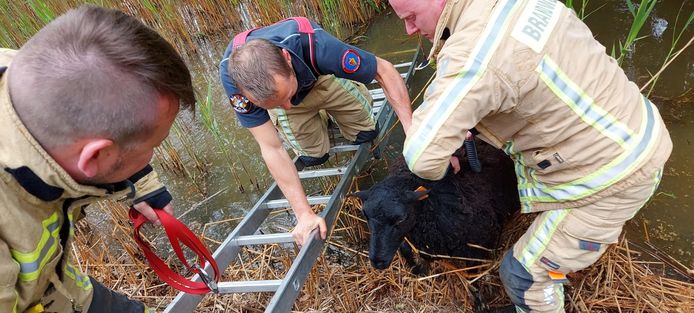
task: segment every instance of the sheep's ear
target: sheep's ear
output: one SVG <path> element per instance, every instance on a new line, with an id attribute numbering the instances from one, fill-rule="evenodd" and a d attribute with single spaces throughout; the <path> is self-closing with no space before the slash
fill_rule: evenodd
<path id="1" fill-rule="evenodd" d="M 423 186 L 419 186 L 416 190 L 411 192 L 410 195 L 410 200 L 413 201 L 420 201 L 425 199 L 428 198 L 428 194 L 430 190 L 426 188 Z"/>
<path id="2" fill-rule="evenodd" d="M 369 195 L 369 191 L 367 190 L 363 191 L 359 191 L 349 194 L 351 196 L 355 196 L 359 198 L 363 201 L 367 201 Z"/>

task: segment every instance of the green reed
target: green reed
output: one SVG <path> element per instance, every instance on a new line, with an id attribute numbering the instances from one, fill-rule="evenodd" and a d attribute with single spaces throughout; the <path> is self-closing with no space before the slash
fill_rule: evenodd
<path id="1" fill-rule="evenodd" d="M 618 42 L 619 48 L 616 52 L 613 44 L 612 55 L 617 61 L 621 65 L 624 59 L 631 50 L 634 44 L 639 40 L 646 37 L 645 36 L 639 37 L 639 33 L 648 19 L 658 0 L 641 0 L 640 4 L 636 7 L 632 0 L 626 0 L 629 11 L 634 19 L 624 42 L 620 41 Z"/>
<path id="2" fill-rule="evenodd" d="M 251 186 L 255 186 L 259 190 L 259 185 L 257 179 L 254 181 L 253 177 L 248 170 L 246 166 L 243 162 L 234 162 L 239 159 L 232 155 L 231 150 L 231 141 L 228 137 L 228 132 L 223 132 L 217 121 L 213 108 L 212 91 L 212 87 L 211 83 L 208 83 L 207 90 L 207 94 L 205 98 L 205 102 L 199 105 L 202 122 L 205 127 L 213 137 L 218 151 L 222 154 L 237 185 L 240 192 L 245 192 L 245 188 L 236 169 L 237 165 L 239 165 L 246 176 L 249 178 Z"/>
<path id="3" fill-rule="evenodd" d="M 138 18 L 155 29 L 176 46 L 185 54 L 191 53 L 193 58 L 198 48 L 196 39 L 201 36 L 238 33 L 248 27 L 271 24 L 281 19 L 294 15 L 303 15 L 327 24 L 326 29 L 337 34 L 342 34 L 342 27 L 350 27 L 359 22 L 364 22 L 385 4 L 386 0 L 312 0 L 300 1 L 244 0 L 190 0 L 186 1 L 168 0 L 28 0 L 24 1 L 0 1 L 0 47 L 17 48 L 42 27 L 54 18 L 69 9 L 84 3 L 93 3 L 106 7 L 119 9 Z M 250 15 L 252 25 L 245 25 L 241 19 L 240 7 L 245 7 L 249 10 L 243 13 Z M 197 30 L 192 32 L 193 24 Z"/>
<path id="4" fill-rule="evenodd" d="M 679 31 L 677 30 L 681 14 L 684 7 L 685 2 L 683 2 L 677 15 L 673 28 L 673 36 L 670 44 L 670 48 L 658 72 L 652 76 L 652 79 L 643 86 L 642 90 L 650 85 L 647 95 L 648 96 L 652 93 L 659 78 L 664 69 L 670 64 L 672 60 L 678 56 L 680 52 L 688 48 L 692 43 L 692 39 L 689 40 L 681 49 L 677 54 L 675 52 L 682 37 L 694 20 L 694 11 L 690 13 L 688 19 L 684 23 Z"/>

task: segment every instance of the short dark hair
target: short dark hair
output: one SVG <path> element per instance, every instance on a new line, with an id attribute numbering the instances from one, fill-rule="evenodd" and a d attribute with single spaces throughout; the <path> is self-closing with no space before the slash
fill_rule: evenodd
<path id="1" fill-rule="evenodd" d="M 274 79 L 274 75 L 280 75 L 284 77 L 289 77 L 292 71 L 289 65 L 283 57 L 281 49 L 266 39 L 252 39 L 246 43 L 234 48 L 228 63 L 228 72 L 234 84 L 243 92 L 247 92 L 259 101 L 264 102 L 274 97 L 277 92 Z"/>
<path id="2" fill-rule="evenodd" d="M 135 18 L 117 10 L 107 9 L 91 5 L 83 5 L 60 16 L 36 33 L 19 51 L 10 65 L 8 73 L 8 83 L 13 104 L 22 121 L 36 139 L 48 150 L 87 136 L 103 136 L 123 145 L 131 144 L 151 133 L 157 119 L 157 104 L 160 96 L 176 96 L 180 107 L 194 111 L 195 97 L 189 70 L 179 54 L 164 38 Z"/>

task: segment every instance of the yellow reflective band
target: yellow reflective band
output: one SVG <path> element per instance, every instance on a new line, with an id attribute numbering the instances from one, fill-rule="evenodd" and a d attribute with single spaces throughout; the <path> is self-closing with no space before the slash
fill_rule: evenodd
<path id="1" fill-rule="evenodd" d="M 20 266 L 19 278 L 24 281 L 30 281 L 38 279 L 41 271 L 45 265 L 55 252 L 58 245 L 58 239 L 60 227 L 59 222 L 59 216 L 56 211 L 49 217 L 42 221 L 42 226 L 43 232 L 35 250 L 27 253 L 22 252 L 12 249 L 11 254 Z"/>
<path id="2" fill-rule="evenodd" d="M 75 234 L 75 225 L 73 219 L 73 212 L 75 211 L 71 211 L 68 215 L 69 225 L 70 226 L 69 233 L 70 237 L 73 237 Z"/>
<path id="3" fill-rule="evenodd" d="M 513 141 L 507 141 L 505 145 L 502 148 L 507 155 L 511 156 L 514 163 L 514 169 L 516 173 L 518 184 L 518 188 L 525 188 L 529 185 L 526 177 L 525 170 L 528 167 L 525 167 L 522 154 L 514 152 L 514 146 Z M 531 212 L 531 207 L 529 203 L 525 202 L 521 202 L 521 213 L 527 213 Z"/>
<path id="4" fill-rule="evenodd" d="M 536 69 L 542 79 L 553 92 L 558 97 L 582 120 L 589 125 L 624 148 L 626 144 L 634 135 L 633 131 L 608 112 L 596 104 L 592 98 L 565 74 L 553 60 L 549 56 L 545 56 Z"/>
<path id="5" fill-rule="evenodd" d="M 572 209 L 559 209 L 557 210 L 547 211 L 542 221 L 531 237 L 526 246 L 522 249 L 518 260 L 528 271 L 546 248 L 547 245 L 551 239 L 558 226 Z"/>
<path id="6" fill-rule="evenodd" d="M 78 287 L 84 290 L 89 290 L 93 288 L 93 287 L 89 278 L 87 275 L 82 275 L 80 271 L 79 271 L 69 264 L 64 267 L 64 272 L 69 278 L 73 279 Z"/>
<path id="7" fill-rule="evenodd" d="M 27 309 L 24 313 L 37 313 L 44 312 L 45 310 L 43 306 L 39 303 Z M 16 308 L 15 309 L 16 311 Z"/>
<path id="8" fill-rule="evenodd" d="M 376 122 L 373 114 L 371 102 L 358 90 L 354 83 L 345 79 L 339 78 L 335 78 L 335 81 L 346 91 L 356 99 L 358 100 L 362 107 L 362 110 L 367 113 L 370 121 L 374 126 Z"/>
<path id="9" fill-rule="evenodd" d="M 12 313 L 17 313 L 17 308 L 18 304 L 19 296 L 16 290 L 16 289 L 14 290 L 15 296 L 15 302 L 13 308 Z"/>
<path id="10" fill-rule="evenodd" d="M 605 189 L 635 171 L 643 162 L 646 157 L 651 154 L 657 142 L 661 132 L 661 124 L 656 120 L 657 110 L 654 105 L 644 97 L 641 98 L 644 111 L 639 133 L 626 142 L 625 149 L 619 156 L 593 173 L 570 182 L 548 188 L 538 181 L 536 186 L 518 186 L 521 197 L 521 202 L 554 202 L 571 201 L 583 198 Z"/>
<path id="11" fill-rule="evenodd" d="M 277 115 L 278 123 L 282 131 L 285 135 L 285 137 L 291 147 L 298 152 L 304 156 L 305 152 L 301 147 L 298 142 L 291 129 L 289 124 L 288 117 L 285 110 L 281 108 L 274 108 L 275 112 Z"/>
<path id="12" fill-rule="evenodd" d="M 436 102 L 432 104 L 422 104 L 422 106 L 433 105 L 434 109 L 430 110 L 412 136 L 408 136 L 403 149 L 403 153 L 409 168 L 413 168 L 425 150 L 432 142 L 445 122 L 458 107 L 461 102 L 487 69 L 488 64 L 504 36 L 509 25 L 510 17 L 518 7 L 518 0 L 505 0 L 498 3 L 495 8 L 491 18 L 480 37 L 481 39 L 476 44 L 463 68 L 456 76 Z"/>

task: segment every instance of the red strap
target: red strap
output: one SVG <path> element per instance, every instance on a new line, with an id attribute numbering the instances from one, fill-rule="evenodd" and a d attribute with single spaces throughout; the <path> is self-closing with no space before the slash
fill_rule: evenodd
<path id="1" fill-rule="evenodd" d="M 271 25 L 280 23 L 289 20 L 293 20 L 297 23 L 299 28 L 298 32 L 312 35 L 315 32 L 310 22 L 307 18 L 303 17 L 292 17 L 285 19 Z M 235 48 L 245 43 L 249 34 L 253 31 L 262 27 L 258 27 L 256 28 L 250 29 L 236 35 L 233 39 L 233 47 Z M 311 51 L 313 46 L 311 42 Z"/>
<path id="2" fill-rule="evenodd" d="M 198 238 L 182 223 L 172 216 L 162 210 L 156 209 L 154 210 L 162 224 L 170 241 L 174 251 L 183 264 L 200 275 L 206 275 L 206 273 L 201 273 L 206 261 L 211 265 L 214 271 L 214 281 L 219 282 L 220 274 L 217 264 L 211 254 Z M 207 294 L 212 290 L 203 282 L 195 282 L 186 278 L 175 272 L 161 259 L 151 250 L 148 244 L 143 241 L 139 233 L 141 226 L 150 221 L 132 207 L 129 212 L 129 216 L 134 225 L 134 238 L 138 245 L 145 255 L 151 267 L 159 277 L 166 283 L 176 289 L 187 293 L 196 294 Z M 179 241 L 192 250 L 198 257 L 200 264 L 198 269 L 193 269 L 189 264 L 183 255 Z"/>

